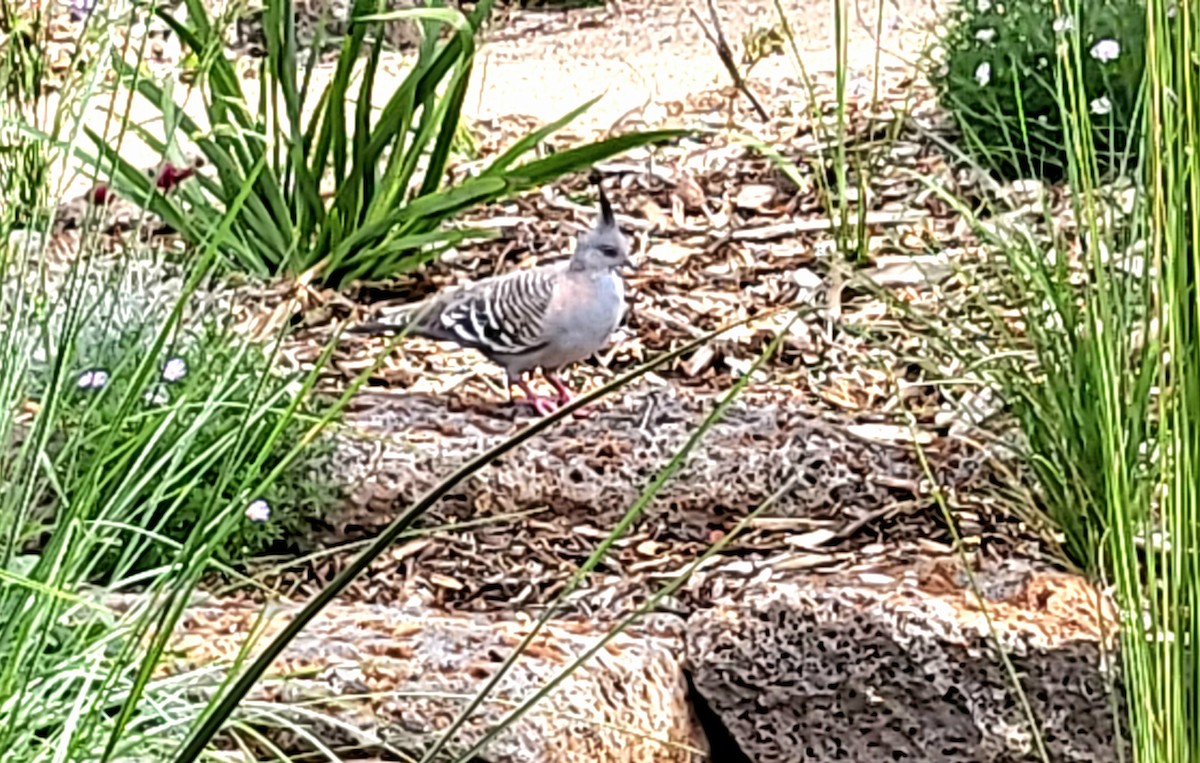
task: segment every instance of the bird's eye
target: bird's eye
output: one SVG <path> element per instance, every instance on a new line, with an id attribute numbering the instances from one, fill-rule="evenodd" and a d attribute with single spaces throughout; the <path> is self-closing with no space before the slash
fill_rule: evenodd
<path id="1" fill-rule="evenodd" d="M 609 245 L 599 247 L 599 250 L 602 255 L 609 258 L 616 258 L 619 253 L 616 247 Z"/>

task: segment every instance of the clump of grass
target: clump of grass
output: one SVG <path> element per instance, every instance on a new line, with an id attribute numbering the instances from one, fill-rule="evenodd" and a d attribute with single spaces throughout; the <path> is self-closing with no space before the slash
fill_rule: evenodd
<path id="1" fill-rule="evenodd" d="M 85 157 L 104 171 L 112 170 L 116 190 L 158 214 L 195 245 L 237 198 L 249 192 L 220 251 L 230 267 L 260 276 L 295 275 L 315 269 L 324 283 L 335 287 L 356 279 L 377 280 L 415 268 L 465 239 L 487 234 L 452 226 L 455 217 L 472 208 L 541 185 L 633 148 L 675 137 L 678 131 L 628 134 L 562 150 L 549 157 L 524 161 L 528 153 L 585 110 L 590 102 L 520 140 L 477 173 L 448 187 L 444 183 L 452 146 L 461 143 L 461 112 L 476 49 L 475 36 L 491 10 L 492 0 L 483 0 L 468 16 L 444 7 L 384 12 L 383 0 L 355 0 L 334 73 L 323 87 L 316 86 L 316 55 L 303 56 L 298 45 L 292 4 L 286 0 L 268 0 L 263 18 L 266 46 L 260 97 L 250 98 L 223 50 L 223 39 L 200 0 L 187 0 L 188 24 L 163 13 L 162 18 L 196 56 L 209 130 L 193 119 L 170 91 L 115 57 L 122 79 L 162 112 L 168 135 L 139 134 L 153 149 L 179 161 L 179 150 L 200 152 L 217 173 L 167 198 L 98 135 L 90 134 L 98 153 Z M 419 21 L 425 34 L 415 62 L 382 105 L 375 96 L 382 50 L 375 38 L 382 23 Z M 453 33 L 438 41 L 444 28 Z"/>
<path id="2" fill-rule="evenodd" d="M 962 0 L 951 13 L 943 34 L 929 54 L 929 75 L 942 106 L 953 116 L 977 162 L 1003 178 L 1045 178 L 1058 181 L 1067 177 L 1071 146 L 1070 125 L 1076 110 L 1083 106 L 1094 118 L 1086 121 L 1101 172 L 1108 175 L 1129 164 L 1139 145 L 1135 125 L 1144 64 L 1145 6 L 1136 0 L 1070 0 L 1061 3 L 1036 0 Z M 1077 54 L 1077 77 L 1072 78 L 1082 97 L 1066 98 L 1059 61 L 1067 44 Z"/>
<path id="3" fill-rule="evenodd" d="M 1135 760 L 1166 763 L 1200 757 L 1200 676 L 1196 669 L 1200 635 L 1200 450 L 1200 307 L 1195 300 L 1200 236 L 1200 83 L 1193 56 L 1200 45 L 1200 7 L 1193 3 L 1151 3 L 1145 7 L 1149 50 L 1144 118 L 1147 126 L 1142 177 L 1147 199 L 1142 212 L 1146 233 L 1149 282 L 1158 325 L 1146 337 L 1144 352 L 1155 360 L 1154 428 L 1144 448 L 1152 454 L 1152 489 L 1136 492 L 1136 500 L 1110 500 L 1112 523 L 1104 544 L 1122 611 L 1122 645 Z M 1111 433 L 1115 449 L 1142 447 L 1119 428 Z"/>
<path id="4" fill-rule="evenodd" d="M 205 524 L 207 507 L 238 501 L 237 485 L 252 484 L 260 471 L 279 466 L 285 454 L 274 445 L 277 440 L 295 443 L 316 414 L 315 402 L 304 399 L 292 409 L 286 391 L 298 381 L 272 371 L 268 349 L 247 344 L 212 325 L 190 332 L 193 339 L 157 353 L 149 380 L 135 374 L 137 364 L 153 347 L 156 328 L 122 323 L 116 336 L 92 336 L 75 344 L 76 354 L 54 427 L 47 442 L 47 453 L 67 484 L 94 473 L 98 492 L 115 491 L 124 479 L 123 463 L 130 445 L 152 434 L 137 458 L 145 464 L 169 464 L 181 439 L 193 453 L 219 453 L 235 435 L 249 452 L 265 454 L 266 458 L 225 464 L 208 458 L 172 476 L 145 482 L 126 495 L 122 507 L 105 520 L 123 525 L 125 536 L 107 552 L 96 556 L 90 575 L 97 579 L 119 578 L 169 564 L 189 536 Z M 259 553 L 304 550 L 311 523 L 336 505 L 338 489 L 309 479 L 331 448 L 321 440 L 289 463 L 273 483 L 255 491 L 213 558 L 234 566 Z M 27 531 L 40 538 L 65 508 L 60 498 L 45 505 L 32 517 Z M 50 378 L 35 378 L 30 394 L 38 405 L 53 391 Z M 245 424 L 248 411 L 256 412 L 252 427 Z M 124 444 L 114 453 L 109 449 L 113 440 Z"/>
<path id="5" fill-rule="evenodd" d="M 850 68 L 849 34 L 853 22 L 849 4 L 833 2 L 835 65 L 832 99 L 822 93 L 808 70 L 789 17 L 780 0 L 774 0 L 776 24 L 744 40 L 748 64 L 753 64 L 781 50 L 788 52 L 806 96 L 805 105 L 810 129 L 817 137 L 812 154 L 799 158 L 788 156 L 786 146 L 772 147 L 751 136 L 736 136 L 772 161 L 783 176 L 797 188 L 815 187 L 819 204 L 833 223 L 833 244 L 843 257 L 861 264 L 868 260 L 870 236 L 867 222 L 870 179 L 888 159 L 889 151 L 904 121 L 908 104 L 897 110 L 883 123 L 872 116 L 867 132 L 869 139 L 861 139 L 851 122 L 848 87 Z M 879 58 L 877 51 L 868 110 L 873 114 L 882 106 Z M 883 37 L 884 18 L 881 5 L 872 30 L 877 40 Z"/>
<path id="6" fill-rule="evenodd" d="M 1194 116 L 1200 112 L 1195 66 L 1185 62 L 1196 44 L 1198 9 L 1153 3 L 1128 10 L 1115 24 L 1145 29 L 1146 70 L 1128 96 L 1129 161 L 1121 183 L 1107 183 L 1114 168 L 1106 132 L 1110 115 L 1093 110 L 1096 43 L 1086 34 L 1064 34 L 1055 53 L 1053 109 L 1062 122 L 1061 168 L 1070 196 L 1069 222 L 1049 212 L 1034 225 L 1013 222 L 1010 214 L 983 221 L 946 193 L 1000 259 L 1000 267 L 989 269 L 978 304 L 988 342 L 934 318 L 966 366 L 1001 391 L 1022 435 L 1020 450 L 1034 477 L 1038 506 L 1059 533 L 1069 559 L 1113 592 L 1121 621 L 1100 626 L 1120 630 L 1124 703 L 1113 701 L 1113 708 L 1126 707 L 1128 740 L 1116 740 L 1125 759 L 1161 763 L 1194 759 L 1200 749 L 1195 651 L 1200 630 L 1200 578 L 1196 466 L 1200 453 L 1200 316 L 1195 303 L 1196 252 L 1200 251 L 1200 130 Z M 1030 144 L 1012 137 L 1004 151 L 1026 169 L 1045 159 Z M 1021 98 L 1021 88 L 1015 94 L 1018 111 L 1030 113 Z"/>
<path id="7" fill-rule="evenodd" d="M 106 344 L 87 341 L 96 298 L 111 299 L 111 293 L 84 288 L 85 273 L 76 272 L 47 292 L 38 282 L 7 273 L 0 294 L 0 485 L 0 751 L 15 760 L 165 759 L 179 739 L 179 728 L 200 715 L 201 698 L 187 694 L 187 678 L 151 680 L 191 589 L 222 558 L 235 558 L 243 547 L 270 542 L 254 521 L 266 519 L 256 500 L 275 496 L 275 520 L 288 506 L 277 485 L 292 464 L 303 463 L 307 448 L 331 414 L 306 419 L 302 416 L 314 375 L 293 386 L 265 371 L 268 359 L 260 348 L 204 333 L 197 344 L 177 343 L 179 322 L 204 269 L 188 281 L 178 302 L 170 302 L 165 321 L 144 332 L 117 332 Z M 115 596 L 126 591 L 141 591 L 124 610 L 110 609 Z"/>
<path id="8" fill-rule="evenodd" d="M 28 225 L 32 220 L 32 213 L 44 207 L 48 165 L 48 153 L 43 143 L 32 138 L 20 129 L 22 123 L 37 112 L 42 97 L 46 68 L 38 43 L 44 22 L 42 9 L 4 0 L 0 5 L 0 79 L 6 102 L 0 113 L 0 174 L 6 180 L 0 187 L 0 204 L 13 210 L 12 226 Z"/>
<path id="9" fill-rule="evenodd" d="M 1195 468 L 1200 459 L 1200 317 L 1194 297 L 1200 237 L 1200 93 L 1193 61 L 1200 8 L 1127 2 L 1005 3 L 969 0 L 952 21 L 945 67 L 930 73 L 945 104 L 959 120 L 965 143 L 956 159 L 1007 177 L 1041 176 L 1064 182 L 1069 208 L 1055 209 L 1048 193 L 1018 212 L 1007 199 L 989 196 L 981 207 L 925 179 L 966 220 L 989 253 L 959 274 L 969 296 L 959 310 L 928 314 L 908 303 L 895 302 L 957 373 L 998 391 L 1019 438 L 997 441 L 1016 450 L 1032 478 L 1035 503 L 1012 504 L 1019 513 L 1053 529 L 1065 562 L 1087 573 L 1116 598 L 1122 620 L 1098 624 L 1110 632 L 1120 627 L 1123 687 L 1113 687 L 1114 728 L 1129 729 L 1129 737 L 1115 739 L 1119 758 L 1159 763 L 1194 759 L 1200 749 L 1196 649 L 1200 633 L 1200 503 Z M 1028 497 L 1005 487 L 999 498 L 1023 501 Z"/>
<path id="10" fill-rule="evenodd" d="M 271 542 L 255 534 L 292 531 L 248 524 L 247 511 L 260 496 L 272 496 L 277 521 L 291 502 L 283 476 L 304 454 L 332 413 L 324 409 L 319 420 L 307 415 L 314 373 L 293 382 L 265 373 L 271 354 L 185 320 L 192 296 L 213 267 L 213 252 L 229 229 L 229 217 L 219 218 L 204 241 L 195 268 L 157 310 L 148 287 L 137 279 L 134 253 L 115 263 L 119 272 L 135 274 L 133 279 L 106 279 L 93 259 L 77 255 L 71 270 L 59 279 L 33 270 L 43 253 L 6 235 L 20 223 L 16 204 L 0 205 L 0 375 L 0 759 L 36 762 L 56 760 L 166 760 L 204 707 L 195 685 L 214 679 L 200 672 L 167 679 L 158 677 L 168 640 L 193 588 L 222 559 Z M 46 194 L 46 176 L 33 164 L 14 164 L 5 186 Z M 54 148 L 76 124 L 60 113 L 47 121 L 44 143 Z M 26 80 L 11 77 L 4 84 L 17 89 L 22 105 L 38 97 Z M 21 134 L 37 134 L 30 114 L 7 112 Z M 91 251 L 94 232 L 86 229 L 78 249 Z M 44 55 L 33 36 L 32 56 Z M 187 368 L 167 361 L 182 357 Z"/>
<path id="11" fill-rule="evenodd" d="M 1042 198 L 1021 217 L 1008 213 L 1006 199 L 992 198 L 978 211 L 943 189 L 943 198 L 966 217 L 997 262 L 964 277 L 974 282 L 973 314 L 982 318 L 973 325 L 948 324 L 945 317 L 925 316 L 933 336 L 982 382 L 999 390 L 1022 435 L 1021 451 L 1037 486 L 1039 507 L 1057 530 L 1067 559 L 1097 577 L 1112 571 L 1109 543 L 1119 505 L 1142 513 L 1147 507 L 1159 466 L 1153 444 L 1158 427 L 1160 351 L 1155 309 L 1161 289 L 1142 254 L 1152 227 L 1146 216 L 1151 190 L 1145 179 L 1146 156 L 1135 151 L 1131 173 L 1113 184 L 1098 128 L 1108 117 L 1088 109 L 1095 43 L 1065 30 L 1046 76 L 1057 84 L 1053 94 L 1034 94 L 1034 105 L 1027 105 L 1018 89 L 1014 109 L 1028 115 L 1050 96 L 1060 125 L 1062 169 L 1071 204 L 1061 217 Z M 1041 160 L 1039 152 L 1017 141 L 1003 149 L 1028 167 Z M 992 155 L 972 153 L 977 144 L 968 139 L 962 158 L 982 162 Z M 1128 117 L 1132 132 L 1147 118 L 1136 112 Z M 1129 99 L 1141 105 L 1140 82 Z"/>

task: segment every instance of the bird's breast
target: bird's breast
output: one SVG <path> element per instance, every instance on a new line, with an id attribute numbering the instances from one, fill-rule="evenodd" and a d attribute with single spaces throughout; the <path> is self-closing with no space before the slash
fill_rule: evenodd
<path id="1" fill-rule="evenodd" d="M 544 335 L 555 347 L 554 355 L 561 356 L 562 362 L 573 362 L 589 356 L 607 345 L 624 312 L 624 284 L 616 274 L 605 274 L 600 276 L 564 279 L 556 290 L 544 329 Z"/>
<path id="2" fill-rule="evenodd" d="M 589 326 L 594 328 L 597 341 L 606 343 L 609 337 L 617 327 L 623 315 L 625 308 L 624 282 L 620 277 L 612 273 L 608 273 L 596 280 L 592 287 L 595 293 L 588 322 Z"/>

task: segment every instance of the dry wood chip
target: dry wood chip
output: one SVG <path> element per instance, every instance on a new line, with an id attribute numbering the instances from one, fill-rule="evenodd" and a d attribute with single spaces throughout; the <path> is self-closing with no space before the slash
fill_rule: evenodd
<path id="1" fill-rule="evenodd" d="M 591 538 L 602 539 L 607 537 L 609 533 L 593 526 L 587 525 L 579 525 L 572 528 L 572 532 L 576 534 Z"/>
<path id="2" fill-rule="evenodd" d="M 854 424 L 846 427 L 848 432 L 865 440 L 887 443 L 909 443 L 916 442 L 922 445 L 930 445 L 933 441 L 933 435 L 926 432 L 917 432 L 914 438 L 913 429 L 907 426 L 871 423 L 872 424 Z"/>
<path id="3" fill-rule="evenodd" d="M 637 544 L 636 549 L 637 553 L 644 556 L 657 556 L 663 548 L 662 544 L 653 540 L 645 540 Z"/>
<path id="4" fill-rule="evenodd" d="M 775 198 L 778 192 L 775 186 L 763 184 L 749 184 L 744 186 L 739 190 L 734 203 L 740 208 L 758 211 L 766 211 L 768 207 Z"/>
<path id="5" fill-rule="evenodd" d="M 820 529 L 798 535 L 792 535 L 786 536 L 783 540 L 787 545 L 799 548 L 808 549 L 813 549 L 824 545 L 837 537 L 837 533 L 826 529 Z"/>
<path id="6" fill-rule="evenodd" d="M 826 567 L 843 563 L 849 560 L 854 555 L 847 553 L 831 553 L 825 554 L 810 553 L 806 554 L 789 554 L 774 558 L 769 562 L 771 569 L 779 572 L 803 570 L 809 570 L 820 567 Z"/>
<path id="7" fill-rule="evenodd" d="M 866 585 L 882 587 L 894 585 L 898 582 L 895 577 L 881 573 L 871 572 L 867 572 L 859 574 L 859 580 Z"/>
<path id="8" fill-rule="evenodd" d="M 930 285 L 942 282 L 953 273 L 953 268 L 945 256 L 939 255 L 915 256 L 884 256 L 876 257 L 874 267 L 861 273 L 864 277 L 879 287 Z"/>
<path id="9" fill-rule="evenodd" d="M 691 356 L 684 360 L 681 364 L 681 368 L 686 375 L 690 377 L 696 377 L 710 366 L 715 356 L 715 350 L 711 344 L 706 344 L 697 349 Z"/>
<path id="10" fill-rule="evenodd" d="M 686 246 L 674 241 L 663 241 L 653 244 L 645 256 L 651 261 L 671 266 L 676 266 L 685 262 L 697 252 L 691 247 Z"/>

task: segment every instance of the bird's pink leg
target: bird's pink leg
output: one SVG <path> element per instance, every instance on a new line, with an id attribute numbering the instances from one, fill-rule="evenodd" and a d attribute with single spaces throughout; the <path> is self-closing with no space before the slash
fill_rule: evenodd
<path id="1" fill-rule="evenodd" d="M 557 391 L 558 395 L 556 401 L 560 406 L 569 403 L 573 397 L 570 391 L 554 371 L 544 373 L 545 377 Z"/>
<path id="2" fill-rule="evenodd" d="M 543 375 L 554 387 L 558 394 L 556 401 L 559 406 L 565 405 L 573 399 L 573 395 L 556 373 L 552 371 L 546 371 Z M 585 407 L 574 412 L 575 418 L 586 418 L 591 415 L 589 409 Z"/>
<path id="3" fill-rule="evenodd" d="M 523 377 L 515 380 L 515 382 L 524 393 L 525 399 L 519 402 L 524 404 L 531 405 L 537 413 L 543 416 L 549 415 L 555 411 L 557 407 L 552 400 L 535 394 Z"/>

